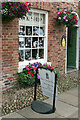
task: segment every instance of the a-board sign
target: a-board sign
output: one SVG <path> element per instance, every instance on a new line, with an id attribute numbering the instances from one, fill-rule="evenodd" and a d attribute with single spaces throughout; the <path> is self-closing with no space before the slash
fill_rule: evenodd
<path id="1" fill-rule="evenodd" d="M 54 93 L 55 79 L 55 74 L 52 70 L 52 72 L 48 70 L 43 69 L 39 69 L 40 80 L 41 84 L 41 88 L 44 95 L 51 98 L 53 97 Z M 56 90 L 56 98 L 57 96 L 57 88 Z"/>

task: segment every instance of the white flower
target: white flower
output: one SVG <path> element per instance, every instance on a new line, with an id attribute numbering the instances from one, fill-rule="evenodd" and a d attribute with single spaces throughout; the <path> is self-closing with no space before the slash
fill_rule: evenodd
<path id="1" fill-rule="evenodd" d="M 1 9 L 1 14 L 6 15 L 8 14 L 8 9 L 6 8 L 2 10 Z"/>

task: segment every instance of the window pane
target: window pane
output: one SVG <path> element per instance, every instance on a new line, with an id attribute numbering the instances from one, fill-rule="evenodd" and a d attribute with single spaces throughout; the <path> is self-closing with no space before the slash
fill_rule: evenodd
<path id="1" fill-rule="evenodd" d="M 44 58 L 44 49 L 39 49 L 39 56 L 40 58 Z"/>
<path id="2" fill-rule="evenodd" d="M 32 22 L 32 13 L 30 11 L 28 14 L 27 12 L 26 21 L 28 22 Z"/>
<path id="3" fill-rule="evenodd" d="M 40 37 L 42 38 L 39 38 L 39 47 L 44 47 L 44 38 Z"/>
<path id="4" fill-rule="evenodd" d="M 40 14 L 40 24 L 45 24 L 45 14 Z"/>
<path id="5" fill-rule="evenodd" d="M 30 37 L 26 37 L 25 40 L 25 48 L 31 48 L 31 38 Z"/>
<path id="6" fill-rule="evenodd" d="M 25 16 L 24 17 L 23 15 L 22 20 L 25 20 Z"/>
<path id="7" fill-rule="evenodd" d="M 24 51 L 23 50 L 19 50 L 19 61 L 24 61 Z"/>
<path id="8" fill-rule="evenodd" d="M 35 26 L 33 28 L 33 35 L 35 35 L 39 36 L 39 27 Z"/>
<path id="9" fill-rule="evenodd" d="M 19 29 L 19 35 L 25 35 L 25 26 L 20 26 Z"/>
<path id="10" fill-rule="evenodd" d="M 34 13 L 34 17 L 33 22 L 34 24 L 39 25 L 39 14 L 38 13 Z"/>
<path id="11" fill-rule="evenodd" d="M 25 50 L 25 59 L 27 60 L 31 60 L 31 50 L 27 49 L 29 50 Z"/>
<path id="12" fill-rule="evenodd" d="M 32 49 L 32 59 L 38 59 L 38 49 Z"/>
<path id="13" fill-rule="evenodd" d="M 44 43 L 44 37 L 47 37 L 45 36 L 46 34 L 46 22 L 45 24 L 46 18 L 46 13 L 44 10 L 42 13 L 34 10 L 31 10 L 31 11 L 26 14 L 28 15 L 21 17 L 23 18 L 18 19 L 20 20 L 19 23 L 19 61 L 22 61 L 26 60 L 28 61 L 34 59 L 32 60 L 39 59 L 43 59 L 45 55 L 44 56 L 45 52 L 44 54 L 44 48 L 46 41 Z M 45 48 L 46 50 L 46 47 Z"/>
<path id="14" fill-rule="evenodd" d="M 36 37 L 37 38 L 33 38 L 32 41 L 32 46 L 33 48 L 37 48 L 38 46 L 38 38 Z"/>
<path id="15" fill-rule="evenodd" d="M 19 39 L 19 48 L 24 48 L 24 39 L 25 38 L 21 37 Z"/>
<path id="16" fill-rule="evenodd" d="M 26 26 L 26 35 L 32 35 L 32 26 Z"/>
<path id="17" fill-rule="evenodd" d="M 40 35 L 43 36 L 45 35 L 45 26 L 41 26 L 43 27 L 40 27 Z"/>

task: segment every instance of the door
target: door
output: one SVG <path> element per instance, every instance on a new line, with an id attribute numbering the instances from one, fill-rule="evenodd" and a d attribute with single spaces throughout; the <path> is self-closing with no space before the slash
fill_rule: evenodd
<path id="1" fill-rule="evenodd" d="M 67 68 L 76 68 L 76 51 L 77 37 L 77 28 L 73 26 L 69 26 L 71 27 L 68 27 L 68 35 L 67 48 Z"/>

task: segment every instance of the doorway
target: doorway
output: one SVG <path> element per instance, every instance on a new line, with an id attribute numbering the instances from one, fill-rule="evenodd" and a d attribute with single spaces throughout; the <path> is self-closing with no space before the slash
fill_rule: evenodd
<path id="1" fill-rule="evenodd" d="M 73 26 L 69 26 L 71 27 L 68 27 L 67 38 L 67 71 L 74 69 L 76 69 L 77 65 L 76 67 L 77 56 L 76 58 L 77 52 L 77 27 Z"/>
<path id="2" fill-rule="evenodd" d="M 75 11 L 74 14 L 77 15 L 77 19 L 78 21 L 76 25 L 73 25 L 66 28 L 66 41 L 67 39 L 66 44 L 66 60 L 65 69 L 65 73 L 67 73 L 69 71 L 75 70 L 79 70 L 79 38 L 80 26 L 79 28 L 80 24 L 80 20 L 78 15 Z"/>

